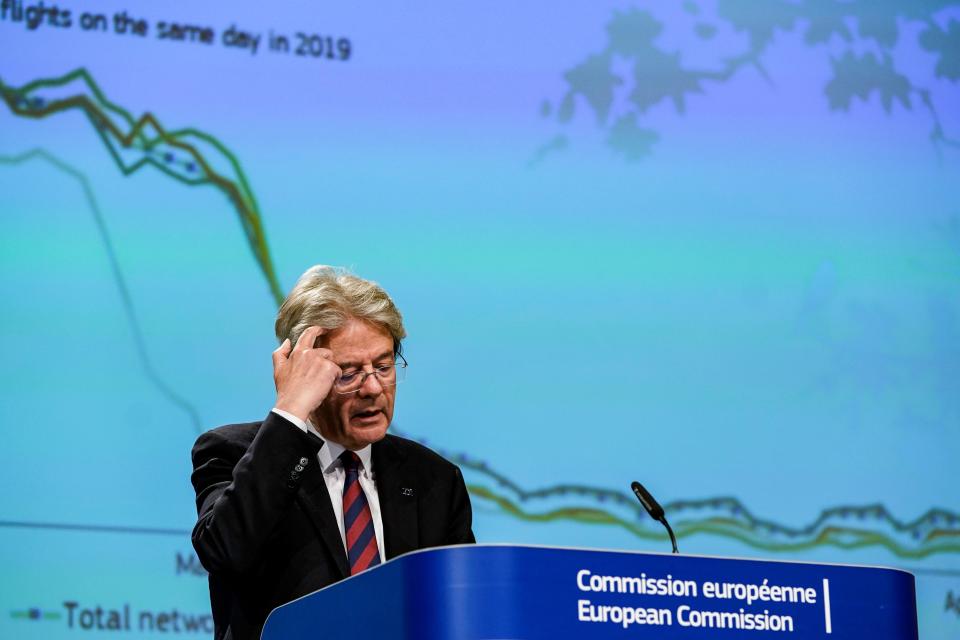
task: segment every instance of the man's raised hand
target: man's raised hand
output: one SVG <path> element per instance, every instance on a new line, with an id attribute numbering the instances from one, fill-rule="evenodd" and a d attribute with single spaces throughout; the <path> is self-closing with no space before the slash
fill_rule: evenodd
<path id="1" fill-rule="evenodd" d="M 275 385 L 277 390 L 276 408 L 289 413 L 305 421 L 309 419 L 310 414 L 321 404 L 330 392 L 334 383 L 341 373 L 341 369 L 333 360 L 333 352 L 328 349 L 314 346 L 318 338 L 327 331 L 319 326 L 311 326 L 302 333 L 295 347 L 288 338 L 272 354 Z"/>

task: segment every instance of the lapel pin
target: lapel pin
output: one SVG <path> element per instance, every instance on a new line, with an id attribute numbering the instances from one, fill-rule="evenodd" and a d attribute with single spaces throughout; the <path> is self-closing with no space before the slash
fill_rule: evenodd
<path id="1" fill-rule="evenodd" d="M 402 489 L 401 487 L 401 494 L 404 496 L 413 496 L 414 492 L 412 488 L 403 487 Z"/>

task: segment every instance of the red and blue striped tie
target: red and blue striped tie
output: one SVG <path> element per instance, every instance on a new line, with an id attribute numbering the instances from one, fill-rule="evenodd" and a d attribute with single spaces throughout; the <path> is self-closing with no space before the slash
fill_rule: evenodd
<path id="1" fill-rule="evenodd" d="M 340 457 L 346 473 L 343 495 L 343 512 L 347 551 L 351 573 L 354 575 L 380 563 L 380 557 L 370 509 L 358 478 L 360 462 L 359 457 L 353 451 L 345 451 Z"/>

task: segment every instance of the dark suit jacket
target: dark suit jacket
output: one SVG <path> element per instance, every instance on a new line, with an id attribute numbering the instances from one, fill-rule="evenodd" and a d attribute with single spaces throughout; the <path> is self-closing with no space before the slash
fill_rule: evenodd
<path id="1" fill-rule="evenodd" d="M 323 441 L 272 412 L 263 422 L 229 425 L 204 433 L 192 450 L 193 466 L 192 480 L 197 496 L 198 521 L 192 533 L 193 544 L 203 566 L 208 570 L 216 639 L 257 638 L 271 609 L 349 576 L 349 567 L 323 475 L 316 458 Z M 473 542 L 471 506 L 459 468 L 423 446 L 402 438 L 389 435 L 373 445 L 372 458 L 382 517 L 386 559 L 420 548 Z"/>

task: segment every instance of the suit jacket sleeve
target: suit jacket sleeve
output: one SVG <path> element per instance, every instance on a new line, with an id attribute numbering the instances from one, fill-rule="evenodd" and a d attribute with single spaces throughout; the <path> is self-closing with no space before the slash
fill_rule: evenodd
<path id="1" fill-rule="evenodd" d="M 454 467 L 455 470 L 451 501 L 451 516 L 447 544 L 463 544 L 476 542 L 472 529 L 472 510 L 469 497 L 461 471 L 458 467 Z"/>
<path id="2" fill-rule="evenodd" d="M 257 565 L 262 547 L 281 518 L 293 505 L 303 469 L 310 465 L 319 464 L 316 457 L 323 441 L 312 434 L 306 433 L 272 411 L 257 430 L 251 442 L 249 437 L 254 425 L 234 425 L 207 432 L 198 439 L 192 451 L 193 471 L 191 479 L 197 495 L 198 521 L 192 532 L 192 542 L 202 564 L 211 573 L 244 574 Z"/>

